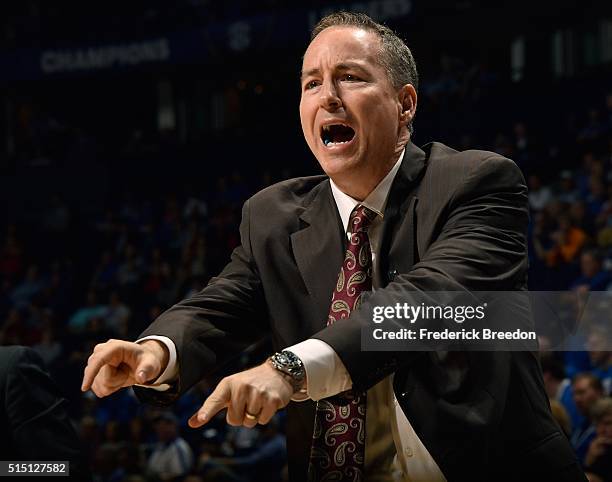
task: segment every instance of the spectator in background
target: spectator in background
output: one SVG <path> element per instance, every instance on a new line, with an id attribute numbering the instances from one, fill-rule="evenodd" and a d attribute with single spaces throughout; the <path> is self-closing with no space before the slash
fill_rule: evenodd
<path id="1" fill-rule="evenodd" d="M 116 291 L 114 291 L 110 294 L 109 303 L 106 308 L 106 311 L 103 316 L 106 329 L 118 335 L 125 336 L 128 330 L 128 322 L 130 317 L 131 311 L 122 301 Z"/>
<path id="2" fill-rule="evenodd" d="M 172 480 L 173 478 L 186 475 L 190 471 L 193 464 L 193 454 L 191 449 L 185 440 L 178 435 L 178 421 L 175 415 L 171 412 L 162 412 L 155 420 L 155 431 L 158 438 L 158 442 L 147 463 L 147 471 L 152 475 L 157 477 L 161 480 Z"/>
<path id="3" fill-rule="evenodd" d="M 527 173 L 533 172 L 538 166 L 534 165 L 536 160 L 534 156 L 536 148 L 533 144 L 533 140 L 529 135 L 525 122 L 516 122 L 513 127 L 514 139 L 514 146 L 513 159 L 522 170 Z"/>
<path id="4" fill-rule="evenodd" d="M 123 259 L 118 268 L 117 273 L 117 282 L 119 285 L 122 296 L 127 299 L 132 299 L 135 295 L 137 293 L 142 274 L 141 272 L 142 266 L 142 262 L 140 258 L 137 254 L 136 248 L 132 243 L 127 243 L 123 251 Z"/>
<path id="5" fill-rule="evenodd" d="M 557 229 L 551 232 L 545 230 L 544 217 L 540 220 L 536 219 L 536 223 L 531 240 L 537 259 L 543 262 L 544 268 L 551 275 L 546 277 L 548 281 L 546 288 L 551 289 L 566 289 L 579 273 L 576 261 L 578 255 L 587 238 L 586 232 L 572 225 L 570 218 L 565 214 L 560 214 Z M 555 219 L 557 206 L 553 204 L 546 209 L 551 213 L 550 218 Z"/>
<path id="6" fill-rule="evenodd" d="M 16 286 L 11 295 L 12 301 L 15 307 L 20 308 L 26 308 L 37 293 L 38 294 L 43 288 L 44 284 L 40 276 L 38 266 L 32 263 L 28 268 L 25 278 L 20 284 Z"/>
<path id="7" fill-rule="evenodd" d="M 570 440 L 580 462 L 584 465 L 586 454 L 591 441 L 595 438 L 595 428 L 592 416 L 591 411 L 595 403 L 603 397 L 603 387 L 600 379 L 591 373 L 585 372 L 576 375 L 572 382 L 572 386 L 574 401 L 579 412 L 585 418 L 581 425 L 574 427 Z"/>
<path id="8" fill-rule="evenodd" d="M 560 175 L 560 178 L 557 191 L 554 196 L 560 201 L 567 204 L 572 204 L 580 199 L 580 195 L 579 191 L 575 187 L 574 176 L 571 170 L 563 170 Z"/>
<path id="9" fill-rule="evenodd" d="M 605 185 L 602 179 L 598 177 L 592 177 L 589 182 L 589 192 L 586 198 L 586 205 L 589 213 L 594 219 L 598 216 L 602 209 L 606 201 L 606 190 Z"/>
<path id="10" fill-rule="evenodd" d="M 87 327 L 89 322 L 95 318 L 102 318 L 106 312 L 107 307 L 99 304 L 95 291 L 91 290 L 87 293 L 86 305 L 78 309 L 73 315 L 68 322 L 68 327 L 71 331 L 76 332 L 84 331 Z"/>
<path id="11" fill-rule="evenodd" d="M 601 210 L 595 220 L 596 225 L 600 231 L 597 235 L 597 241 L 599 246 L 603 248 L 608 248 L 612 246 L 612 181 L 608 186 L 608 197 L 602 206 Z"/>
<path id="12" fill-rule="evenodd" d="M 208 207 L 204 200 L 197 196 L 193 191 L 193 186 L 187 187 L 188 197 L 183 209 L 183 218 L 187 221 L 196 221 L 201 222 L 205 221 L 208 215 Z"/>
<path id="13" fill-rule="evenodd" d="M 570 379 L 566 376 L 566 372 L 563 362 L 551 354 L 546 354 L 541 357 L 541 363 L 545 388 L 548 396 L 550 400 L 560 403 L 569 418 L 569 430 L 566 434 L 571 434 L 572 428 L 581 425 L 584 419 L 578 411 L 573 399 L 572 386 Z"/>
<path id="14" fill-rule="evenodd" d="M 608 322 L 603 325 L 599 325 L 593 328 L 590 333 L 588 339 L 589 356 L 592 368 L 592 372 L 601 380 L 604 390 L 605 396 L 610 396 L 612 392 L 612 352 L 605 350 L 610 347 L 611 335 Z"/>
<path id="15" fill-rule="evenodd" d="M 582 230 L 586 233 L 594 233 L 594 219 L 587 210 L 586 203 L 582 200 L 577 200 L 569 205 L 569 216 L 571 221 L 573 225 Z"/>
<path id="16" fill-rule="evenodd" d="M 540 211 L 546 207 L 550 203 L 553 198 L 552 192 L 550 188 L 542 185 L 540 177 L 535 174 L 531 174 L 528 179 L 529 191 L 528 195 L 530 208 L 534 211 Z"/>
<path id="17" fill-rule="evenodd" d="M 589 447 L 585 458 L 586 472 L 590 482 L 612 482 L 612 398 L 604 398 L 595 403 L 592 410 L 592 418 L 596 428 L 596 435 Z"/>
<path id="18" fill-rule="evenodd" d="M 63 346 L 55 336 L 55 330 L 50 326 L 46 326 L 42 332 L 41 341 L 32 347 L 39 355 L 43 360 L 46 366 L 52 367 L 61 355 L 63 350 Z"/>
<path id="19" fill-rule="evenodd" d="M 582 252 L 580 259 L 580 266 L 581 274 L 573 283 L 571 287 L 574 290 L 584 292 L 605 290 L 610 280 L 610 274 L 602 269 L 602 256 L 596 249 L 587 249 Z"/>
<path id="20" fill-rule="evenodd" d="M 533 222 L 529 225 L 529 243 L 528 250 L 530 267 L 529 280 L 529 285 L 530 289 L 547 289 L 551 287 L 550 274 L 550 269 L 547 263 L 546 254 L 553 246 L 551 235 L 553 224 L 552 220 L 546 209 L 542 211 L 535 212 L 532 218 Z"/>
<path id="21" fill-rule="evenodd" d="M 92 289 L 103 290 L 108 288 L 116 283 L 116 277 L 118 269 L 118 265 L 113 258 L 113 255 L 111 251 L 105 251 L 102 255 L 98 264 L 92 277 L 91 285 Z"/>
<path id="22" fill-rule="evenodd" d="M 573 262 L 577 257 L 580 250 L 584 244 L 587 238 L 586 232 L 572 225 L 570 218 L 566 215 L 562 215 L 559 219 L 558 225 L 558 229 L 552 233 L 551 237 L 554 243 L 553 247 L 547 254 L 547 259 L 550 266 L 558 266 L 563 263 L 568 264 Z"/>
<path id="23" fill-rule="evenodd" d="M 262 426 L 260 430 L 260 437 L 256 446 L 248 455 L 230 458 L 208 459 L 203 459 L 204 463 L 201 469 L 204 474 L 212 467 L 216 467 L 220 465 L 224 465 L 232 470 L 239 476 L 246 480 L 256 482 L 280 482 L 282 470 L 286 460 L 286 444 L 285 437 L 278 430 L 278 417 L 274 417 L 268 424 Z"/>

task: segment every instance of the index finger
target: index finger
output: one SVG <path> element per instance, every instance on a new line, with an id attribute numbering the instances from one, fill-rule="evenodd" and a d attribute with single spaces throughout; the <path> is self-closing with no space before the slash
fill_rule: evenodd
<path id="1" fill-rule="evenodd" d="M 228 406 L 231 396 L 231 391 L 229 383 L 224 378 L 205 401 L 201 408 L 189 420 L 189 425 L 193 428 L 199 427 L 205 424 L 213 418 L 219 411 Z"/>
<path id="2" fill-rule="evenodd" d="M 90 389 L 95 377 L 103 366 L 112 360 L 113 352 L 117 347 L 107 345 L 111 342 L 106 342 L 104 347 L 97 352 L 94 350 L 93 354 L 89 357 L 87 366 L 85 367 L 81 390 L 85 392 Z"/>

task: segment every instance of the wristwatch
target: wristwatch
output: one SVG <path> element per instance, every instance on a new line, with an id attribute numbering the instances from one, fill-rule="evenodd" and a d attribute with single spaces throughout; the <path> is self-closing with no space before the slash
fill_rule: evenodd
<path id="1" fill-rule="evenodd" d="M 303 387 L 306 376 L 306 373 L 302 361 L 291 351 L 284 350 L 270 356 L 269 360 L 273 367 L 279 371 L 292 386 L 294 390 L 294 393 L 299 392 L 306 393 L 306 388 Z"/>

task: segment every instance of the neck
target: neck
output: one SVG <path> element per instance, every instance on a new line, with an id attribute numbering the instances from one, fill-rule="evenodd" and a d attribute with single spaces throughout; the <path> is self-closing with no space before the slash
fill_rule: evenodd
<path id="1" fill-rule="evenodd" d="M 383 163 L 375 164 L 375 168 L 371 169 L 366 172 L 360 171 L 354 171 L 345 176 L 336 176 L 331 178 L 341 191 L 356 200 L 361 202 L 367 198 L 368 196 L 389 173 L 399 158 L 409 139 L 409 133 L 405 140 L 402 137 L 396 146 L 392 155 L 387 162 Z"/>

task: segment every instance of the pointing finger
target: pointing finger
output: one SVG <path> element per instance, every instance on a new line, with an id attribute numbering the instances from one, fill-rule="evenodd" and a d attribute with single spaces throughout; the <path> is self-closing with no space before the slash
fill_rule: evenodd
<path id="1" fill-rule="evenodd" d="M 87 391 L 91 386 L 96 376 L 102 367 L 112 360 L 114 347 L 105 347 L 93 353 L 88 359 L 88 363 L 84 371 L 84 375 L 81 388 L 82 391 Z"/>
<path id="2" fill-rule="evenodd" d="M 231 389 L 230 384 L 226 381 L 228 380 L 223 378 L 211 395 L 206 399 L 199 411 L 190 418 L 189 425 L 193 428 L 197 428 L 209 422 L 217 413 L 228 405 L 231 398 Z"/>

